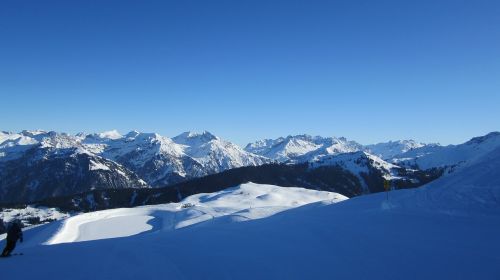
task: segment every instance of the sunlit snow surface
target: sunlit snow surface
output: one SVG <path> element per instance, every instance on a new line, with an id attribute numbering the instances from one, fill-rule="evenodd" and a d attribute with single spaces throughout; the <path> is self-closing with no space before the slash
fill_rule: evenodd
<path id="1" fill-rule="evenodd" d="M 306 204 L 321 201 L 325 203 L 335 203 L 346 199 L 346 197 L 335 193 L 297 188 L 284 188 L 276 186 L 249 183 L 215 193 L 193 195 L 178 203 L 132 208 L 115 209 L 81 214 L 64 220 L 44 244 L 53 244 L 123 237 L 134 235 L 146 232 L 166 232 L 222 217 L 235 221 L 243 221 L 264 218 L 285 210 Z"/>
<path id="2" fill-rule="evenodd" d="M 385 279 L 499 279 L 500 268 L 500 149 L 498 149 L 421 188 L 391 192 L 387 201 L 385 193 L 363 196 L 332 204 L 343 197 L 334 194 L 251 184 L 213 194 L 201 194 L 185 199 L 184 206 L 195 205 L 184 209 L 178 204 L 111 210 L 86 214 L 26 231 L 26 242 L 18 248 L 26 255 L 0 260 L 0 270 L 6 279 Z"/>

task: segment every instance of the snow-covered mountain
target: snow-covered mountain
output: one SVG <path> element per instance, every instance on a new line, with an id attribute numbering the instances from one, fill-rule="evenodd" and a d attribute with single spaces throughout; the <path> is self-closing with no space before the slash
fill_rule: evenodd
<path id="1" fill-rule="evenodd" d="M 333 155 L 358 151 L 363 150 L 363 146 L 356 142 L 347 140 L 346 138 L 327 137 L 304 135 L 297 135 L 295 136 L 289 136 L 285 138 L 281 137 L 273 140 L 271 139 L 267 139 L 248 144 L 245 148 L 246 151 L 261 155 L 280 162 L 300 162 L 315 161 L 318 157 L 326 155 Z"/>
<path id="2" fill-rule="evenodd" d="M 444 169 L 448 171 L 465 162 L 489 152 L 500 144 L 498 132 L 475 138 L 464 144 L 452 146 L 426 145 L 409 140 L 384 143 L 367 146 L 342 138 L 301 135 L 254 142 L 243 149 L 208 132 L 197 133 L 187 132 L 172 138 L 165 137 L 155 133 L 143 133 L 135 131 L 122 135 L 116 131 L 90 134 L 80 133 L 76 135 L 38 130 L 15 133 L 0 132 L 0 202 L 29 202 L 56 196 L 66 196 L 96 190 L 107 189 L 162 187 L 240 167 L 262 165 L 267 163 L 304 164 L 315 170 L 310 172 L 301 168 L 289 170 L 274 166 L 257 170 L 251 170 L 233 173 L 229 179 L 219 178 L 222 183 L 252 178 L 264 183 L 277 183 L 287 185 L 338 191 L 350 196 L 380 191 L 384 178 L 397 182 L 397 188 L 416 187 L 441 175 Z M 238 173 L 242 178 L 234 178 Z M 265 172 L 260 175 L 254 172 Z"/>
<path id="3" fill-rule="evenodd" d="M 77 137 L 62 133 L 38 131 L 34 132 L 24 131 L 18 134 L 2 132 L 0 146 L 0 202 L 19 202 L 34 201 L 53 196 L 63 196 L 95 189 L 140 188 L 149 186 L 133 172 L 118 163 L 89 152 L 82 144 Z"/>
<path id="4" fill-rule="evenodd" d="M 0 201 L 17 202 L 39 200 L 51 196 L 58 196 L 72 194 L 94 189 L 111 188 L 159 187 L 233 168 L 251 165 L 260 165 L 270 161 L 263 157 L 246 152 L 237 146 L 206 132 L 200 134 L 192 133 L 185 133 L 175 137 L 175 141 L 155 133 L 142 133 L 133 131 L 123 136 L 116 131 L 112 131 L 95 134 L 84 134 L 70 135 L 65 133 L 49 132 L 39 130 L 16 133 L 0 132 Z"/>
<path id="5" fill-rule="evenodd" d="M 220 172 L 229 169 L 246 166 L 255 166 L 270 162 L 270 160 L 261 156 L 245 151 L 238 146 L 228 141 L 223 140 L 216 136 L 206 131 L 202 133 L 185 132 L 171 139 L 176 143 L 181 145 L 185 154 L 201 163 L 207 170 L 207 174 Z"/>
<path id="6" fill-rule="evenodd" d="M 141 133 L 133 131 L 122 137 L 119 137 L 113 133 L 113 138 L 105 137 L 98 135 L 88 135 L 82 142 L 87 149 L 103 157 L 119 162 L 135 172 L 153 187 L 159 187 L 182 181 L 187 179 L 199 177 L 238 167 L 260 165 L 270 161 L 266 158 L 246 152 L 236 145 L 227 141 L 223 140 L 208 132 L 198 133 L 186 132 L 171 139 L 155 133 Z"/>
<path id="7" fill-rule="evenodd" d="M 400 140 L 396 141 L 392 141 L 374 144 L 365 146 L 365 151 L 377 156 L 383 159 L 388 159 L 392 158 L 397 155 L 407 152 L 413 149 L 419 148 L 430 145 L 434 146 L 438 146 L 440 144 L 426 144 L 417 142 L 413 140 Z"/>
<path id="8" fill-rule="evenodd" d="M 430 145 L 416 148 L 395 156 L 388 160 L 397 165 L 422 169 L 439 168 L 448 168 L 451 170 L 456 167 L 465 164 L 483 156 L 491 152 L 500 146 L 500 132 L 493 132 L 484 136 L 476 137 L 462 144 L 456 145 L 441 146 L 439 145 Z"/>
<path id="9" fill-rule="evenodd" d="M 410 140 L 381 143 L 374 145 L 364 146 L 354 141 L 350 141 L 345 138 L 326 137 L 303 135 L 297 135 L 284 138 L 262 140 L 247 145 L 245 150 L 259 154 L 280 162 L 289 163 L 308 163 L 311 168 L 318 168 L 327 166 L 338 167 L 352 174 L 357 178 L 357 183 L 348 178 L 344 178 L 344 183 L 356 189 L 360 186 L 364 194 L 383 190 L 383 180 L 399 180 L 399 187 L 417 186 L 427 180 L 418 174 L 418 170 L 409 169 L 400 167 L 395 164 L 387 162 L 380 157 L 398 154 L 416 147 L 422 147 L 426 145 Z M 435 174 L 424 174 L 431 176 L 428 178 L 435 178 Z"/>
<path id="10" fill-rule="evenodd" d="M 393 164 L 387 162 L 374 155 L 360 151 L 357 152 L 347 153 L 336 155 L 329 155 L 323 156 L 310 163 L 311 168 L 318 168 L 324 166 L 337 166 L 352 173 L 357 176 L 365 193 L 371 193 L 370 189 L 368 186 L 369 179 L 375 172 L 381 175 L 374 178 L 389 180 L 402 179 L 402 168 Z M 380 187 L 382 187 L 384 183 L 380 182 Z"/>
<path id="11" fill-rule="evenodd" d="M 137 174 L 152 186 L 163 186 L 183 180 L 185 178 L 204 176 L 206 173 L 202 164 L 185 154 L 182 147 L 175 143 L 169 138 L 160 135 L 155 133 L 141 133 L 133 131 L 122 137 L 112 138 L 103 137 L 94 134 L 88 135 L 81 142 L 87 150 L 102 157 L 118 162 L 122 164 Z"/>
<path id="12" fill-rule="evenodd" d="M 282 137 L 275 139 L 267 139 L 261 140 L 248 144 L 244 150 L 282 162 L 302 162 L 318 160 L 320 157 L 362 151 L 372 154 L 384 160 L 389 159 L 413 149 L 430 146 L 439 146 L 439 144 L 426 144 L 417 142 L 413 140 L 400 140 L 368 145 L 364 146 L 354 141 L 350 141 L 343 137 L 327 137 L 304 135 Z"/>

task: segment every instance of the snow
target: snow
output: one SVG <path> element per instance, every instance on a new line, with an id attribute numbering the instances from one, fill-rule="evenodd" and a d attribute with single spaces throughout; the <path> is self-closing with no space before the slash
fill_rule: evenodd
<path id="1" fill-rule="evenodd" d="M 178 203 L 130 208 L 115 209 L 82 214 L 66 219 L 62 225 L 53 235 L 50 239 L 43 242 L 45 244 L 54 244 L 114 238 L 129 236 L 149 231 L 155 226 L 161 231 L 165 232 L 189 226 L 213 219 L 227 217 L 241 221 L 258 219 L 270 216 L 288 209 L 320 201 L 327 203 L 334 203 L 348 199 L 340 194 L 328 192 L 311 190 L 299 188 L 284 188 L 279 186 L 248 183 L 239 186 L 214 193 L 204 193 L 191 196 Z M 91 194 L 86 198 L 91 204 L 94 198 Z"/>
<path id="2" fill-rule="evenodd" d="M 21 157 L 23 153 L 34 145 L 38 143 L 35 139 L 25 136 L 21 134 L 1 132 L 0 135 L 0 161 L 5 161 L 15 159 Z"/>
<path id="3" fill-rule="evenodd" d="M 176 143 L 181 146 L 184 154 L 193 159 L 204 167 L 208 174 L 220 172 L 228 169 L 246 166 L 252 166 L 259 165 L 270 162 L 267 158 L 247 152 L 242 149 L 238 146 L 232 143 L 219 138 L 209 132 L 205 131 L 201 133 L 191 132 L 183 133 L 171 139 Z"/>
<path id="4" fill-rule="evenodd" d="M 396 141 L 392 141 L 375 144 L 365 146 L 366 151 L 379 157 L 383 159 L 389 159 L 413 149 L 420 148 L 426 146 L 427 144 L 417 142 L 413 140 L 400 140 Z M 437 145 L 435 144 L 428 144 L 431 145 Z"/>
<path id="5" fill-rule="evenodd" d="M 500 151 L 498 135 L 494 133 L 459 145 L 443 147 L 427 146 L 411 150 L 396 158 L 410 158 L 425 167 L 458 164 L 454 171 L 420 188 L 390 192 L 388 201 L 385 193 L 369 195 L 349 199 L 333 193 L 250 183 L 215 193 L 193 195 L 179 203 L 102 211 L 82 214 L 24 231 L 26 240 L 15 249 L 26 255 L 0 260 L 0 269 L 5 279 L 260 279 L 496 279 L 500 273 L 500 222 Z M 323 156 L 307 149 L 302 151 L 329 164 L 340 159 L 343 164 L 355 163 L 353 155 Z M 355 154 L 371 160 L 382 169 L 390 169 L 395 167 L 375 156 L 359 151 Z M 136 135 L 115 141 L 130 141 L 142 137 L 153 146 L 163 141 L 156 135 Z M 175 143 L 182 153 L 191 145 Z M 321 148 L 326 150 L 333 145 L 325 145 Z M 342 156 L 353 160 L 341 160 Z"/>
<path id="6" fill-rule="evenodd" d="M 309 163 L 310 168 L 317 168 L 323 166 L 338 166 L 345 170 L 350 172 L 356 176 L 359 180 L 363 189 L 367 192 L 369 192 L 368 187 L 363 178 L 363 174 L 367 174 L 370 172 L 369 167 L 370 166 L 379 170 L 384 178 L 387 180 L 401 179 L 397 174 L 397 171 L 400 167 L 387 162 L 376 156 L 365 152 L 358 152 L 346 153 L 335 155 L 325 155 L 316 157 L 315 160 Z"/>
<path id="7" fill-rule="evenodd" d="M 154 186 L 163 186 L 169 183 L 163 180 L 174 173 L 182 177 L 198 177 L 226 170 L 232 168 L 250 165 L 258 165 L 268 161 L 265 158 L 246 152 L 236 145 L 221 139 L 206 131 L 201 133 L 187 132 L 171 139 L 155 133 L 143 133 L 132 130 L 123 137 L 116 137 L 116 139 L 104 138 L 98 135 L 89 135 L 82 141 L 82 145 L 88 150 L 107 159 L 118 161 L 128 166 L 133 166 L 132 171 L 138 171 L 140 176 Z M 147 170 L 146 174 L 140 173 L 140 170 Z M 149 167 L 155 165 L 155 170 Z"/>
<path id="8" fill-rule="evenodd" d="M 408 199 L 403 203 L 415 203 L 416 206 L 425 205 L 426 209 L 433 212 L 439 212 L 451 215 L 473 216 L 482 215 L 488 215 L 500 217 L 500 146 L 498 148 L 480 157 L 469 161 L 465 164 L 456 169 L 453 173 L 447 174 L 423 187 L 411 191 L 412 199 Z"/>
<path id="9" fill-rule="evenodd" d="M 100 163 L 90 160 L 89 163 L 89 170 L 100 170 L 109 171 L 110 169 L 109 167 L 101 163 Z M 121 170 L 120 173 L 120 174 L 125 175 Z"/>
<path id="10" fill-rule="evenodd" d="M 412 279 L 496 279 L 500 273 L 500 238 L 500 224 L 498 220 L 500 213 L 500 148 L 421 188 L 408 190 L 391 191 L 387 201 L 384 193 L 362 196 L 334 203 L 344 198 L 332 193 L 249 184 L 211 194 L 200 194 L 189 197 L 180 203 L 124 209 L 117 209 L 84 214 L 26 231 L 25 242 L 18 247 L 26 255 L 0 261 L 0 268 L 5 279 L 138 279 Z M 48 242 L 49 246 L 39 245 Z"/>
<path id="11" fill-rule="evenodd" d="M 105 139 L 110 139 L 114 140 L 119 139 L 123 137 L 117 130 L 109 130 L 111 131 L 106 131 L 98 134 L 99 137 Z"/>
<path id="12" fill-rule="evenodd" d="M 430 145 L 414 149 L 402 154 L 395 156 L 392 160 L 392 162 L 398 165 L 416 165 L 422 169 L 427 169 L 437 167 L 449 167 L 461 165 L 469 161 L 473 161 L 491 152 L 500 146 L 500 132 L 493 132 L 483 136 L 474 138 L 467 142 L 462 144 L 456 145 L 441 146 L 437 145 Z"/>
<path id="13" fill-rule="evenodd" d="M 78 215 L 65 220 L 61 228 L 49 240 L 43 243 L 49 245 L 62 243 L 86 241 L 130 236 L 153 229 L 147 222 L 155 217 L 148 215 L 147 209 L 114 209 L 110 210 L 87 213 Z"/>
<path id="14" fill-rule="evenodd" d="M 22 220 L 24 225 L 30 225 L 28 220 L 34 218 L 38 218 L 42 221 L 47 220 L 59 220 L 64 218 L 69 217 L 69 214 L 62 212 L 55 208 L 36 207 L 29 205 L 23 208 L 4 208 L 0 213 L 0 219 L 7 223 L 15 219 Z"/>
<path id="15" fill-rule="evenodd" d="M 263 140 L 248 144 L 245 148 L 246 151 L 258 154 L 280 162 L 287 162 L 291 161 L 296 162 L 302 162 L 313 161 L 320 157 L 327 155 L 333 155 L 359 151 L 363 149 L 361 145 L 353 141 L 349 141 L 345 138 L 327 137 L 304 135 L 297 135 L 293 136 L 289 136 L 285 138 L 281 137 L 274 140 L 269 139 Z"/>
<path id="16" fill-rule="evenodd" d="M 83 154 L 120 163 L 149 184 L 156 187 L 178 182 L 179 178 L 193 178 L 207 175 L 238 167 L 260 165 L 271 161 L 266 158 L 245 151 L 238 146 L 232 143 L 219 138 L 207 131 L 201 133 L 187 132 L 171 139 L 155 133 L 144 133 L 132 131 L 123 136 L 117 130 L 105 131 L 107 132 L 88 134 L 80 133 L 73 135 L 51 131 L 24 131 L 20 133 L 0 132 L 0 162 L 4 162 L 22 157 L 30 148 L 37 148 L 32 160 L 42 160 L 50 156 L 62 157 Z M 89 165 L 90 170 L 108 170 L 105 165 L 94 162 Z"/>
<path id="17" fill-rule="evenodd" d="M 173 141 L 179 144 L 189 146 L 194 146 L 192 145 L 198 146 L 202 145 L 210 141 L 218 139 L 219 138 L 207 131 L 204 131 L 200 133 L 189 131 L 190 132 L 185 132 L 173 138 Z"/>

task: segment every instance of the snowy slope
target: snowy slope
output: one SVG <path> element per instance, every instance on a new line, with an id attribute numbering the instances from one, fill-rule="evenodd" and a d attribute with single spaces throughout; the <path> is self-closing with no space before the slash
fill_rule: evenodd
<path id="1" fill-rule="evenodd" d="M 356 175 L 362 184 L 362 185 L 367 194 L 368 187 L 364 180 L 363 174 L 371 174 L 371 169 L 375 169 L 379 171 L 384 179 L 389 180 L 401 179 L 398 172 L 401 167 L 395 165 L 387 162 L 376 156 L 365 152 L 359 152 L 345 153 L 337 155 L 333 155 L 319 157 L 314 161 L 310 162 L 310 168 L 317 168 L 323 166 L 338 166 Z"/>
<path id="2" fill-rule="evenodd" d="M 0 261 L 0 268 L 6 278 L 25 279 L 43 278 L 60 279 L 166 279 L 283 279 L 496 279 L 500 273 L 500 241 L 499 204 L 500 174 L 500 149 L 488 154 L 423 188 L 391 192 L 387 202 L 385 194 L 367 195 L 332 204 L 330 194 L 327 198 L 330 202 L 314 203 L 295 208 L 286 208 L 305 194 L 285 194 L 272 189 L 260 193 L 252 186 L 188 198 L 184 203 L 191 203 L 197 206 L 182 209 L 181 204 L 129 209 L 120 209 L 81 215 L 74 227 L 67 227 L 69 218 L 65 224 L 56 223 L 26 231 L 26 241 L 19 248 L 25 255 Z M 324 199 L 323 193 L 310 197 L 309 202 Z M 228 208 L 235 212 L 218 216 L 213 214 L 224 213 Z M 79 241 L 79 237 L 90 242 L 58 243 L 60 242 Z M 53 246 L 39 246 L 48 240 Z M 240 197 L 245 209 L 238 208 Z M 274 209 L 285 210 L 274 215 Z M 23 269 L 29 263 L 31 269 Z M 279 194 L 278 198 L 268 195 Z"/>
<path id="3" fill-rule="evenodd" d="M 294 136 L 289 136 L 285 138 L 282 137 L 274 140 L 269 139 L 257 141 L 249 144 L 245 147 L 245 150 L 257 154 L 282 162 L 294 161 L 295 162 L 301 162 L 314 161 L 318 156 L 331 155 L 359 151 L 363 149 L 361 145 L 353 141 L 350 141 L 342 137 L 338 138 L 334 137 L 325 137 L 305 135 L 298 135 Z"/>
<path id="4" fill-rule="evenodd" d="M 248 183 L 218 192 L 206 194 L 198 194 L 188 197 L 179 203 L 129 208 L 115 209 L 81 214 L 67 219 L 42 243 L 53 244 L 104 239 L 128 236 L 154 230 L 166 232 L 226 216 L 236 221 L 242 221 L 258 219 L 270 216 L 285 210 L 320 201 L 327 203 L 333 203 L 348 199 L 343 196 L 335 193 L 297 188 L 285 188 L 277 186 Z"/>
<path id="5" fill-rule="evenodd" d="M 410 207 L 404 204 L 411 204 L 411 207 L 421 207 L 429 211 L 446 213 L 450 215 L 490 215 L 500 217 L 500 146 L 492 151 L 467 162 L 456 169 L 453 173 L 444 175 L 444 176 L 420 188 L 408 192 L 409 196 L 401 200 L 401 204 L 405 207 Z"/>
<path id="6" fill-rule="evenodd" d="M 402 154 L 395 156 L 391 160 L 394 164 L 408 166 L 416 166 L 421 169 L 427 169 L 437 167 L 452 167 L 472 161 L 485 155 L 500 147 L 500 132 L 493 132 L 484 136 L 476 137 L 462 144 L 445 146 L 433 145 L 426 146 L 414 149 Z"/>

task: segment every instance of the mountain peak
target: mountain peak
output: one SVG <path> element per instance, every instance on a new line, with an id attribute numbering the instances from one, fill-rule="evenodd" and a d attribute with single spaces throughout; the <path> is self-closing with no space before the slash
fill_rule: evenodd
<path id="1" fill-rule="evenodd" d="M 247 151 L 270 158 L 274 160 L 285 162 L 290 160 L 307 161 L 311 160 L 321 155 L 326 154 L 332 155 L 347 152 L 352 152 L 362 150 L 362 146 L 354 141 L 350 141 L 343 137 L 329 137 L 313 136 L 306 134 L 293 135 L 295 136 L 290 135 L 285 138 L 280 137 L 274 140 L 269 139 L 257 141 L 253 143 L 248 144 L 245 149 Z"/>
<path id="2" fill-rule="evenodd" d="M 414 149 L 421 148 L 429 145 L 422 143 L 409 139 L 411 140 L 399 140 L 379 143 L 365 146 L 365 150 L 381 158 L 386 159 L 391 158 L 395 156 L 409 151 Z"/>
<path id="3" fill-rule="evenodd" d="M 105 139 L 109 139 L 114 140 L 119 139 L 123 137 L 115 128 L 114 130 L 106 131 L 103 132 L 98 134 L 99 137 Z"/>
<path id="4" fill-rule="evenodd" d="M 495 132 L 491 132 L 483 136 L 481 136 L 475 137 L 470 140 L 465 143 L 467 144 L 479 144 L 488 140 L 498 138 L 500 142 L 500 132 L 496 131 Z"/>
<path id="5" fill-rule="evenodd" d="M 21 135 L 31 137 L 42 134 L 46 134 L 48 132 L 44 130 L 36 129 L 38 130 L 24 130 L 20 133 Z"/>
<path id="6" fill-rule="evenodd" d="M 137 137 L 140 133 L 140 132 L 136 130 L 133 130 L 129 132 L 124 136 L 127 138 L 133 138 Z"/>
<path id="7" fill-rule="evenodd" d="M 205 143 L 218 139 L 218 137 L 207 131 L 200 132 L 202 133 L 189 131 L 181 134 L 171 139 L 176 143 L 186 145 L 192 145 L 194 141 L 195 142 L 200 143 Z"/>

